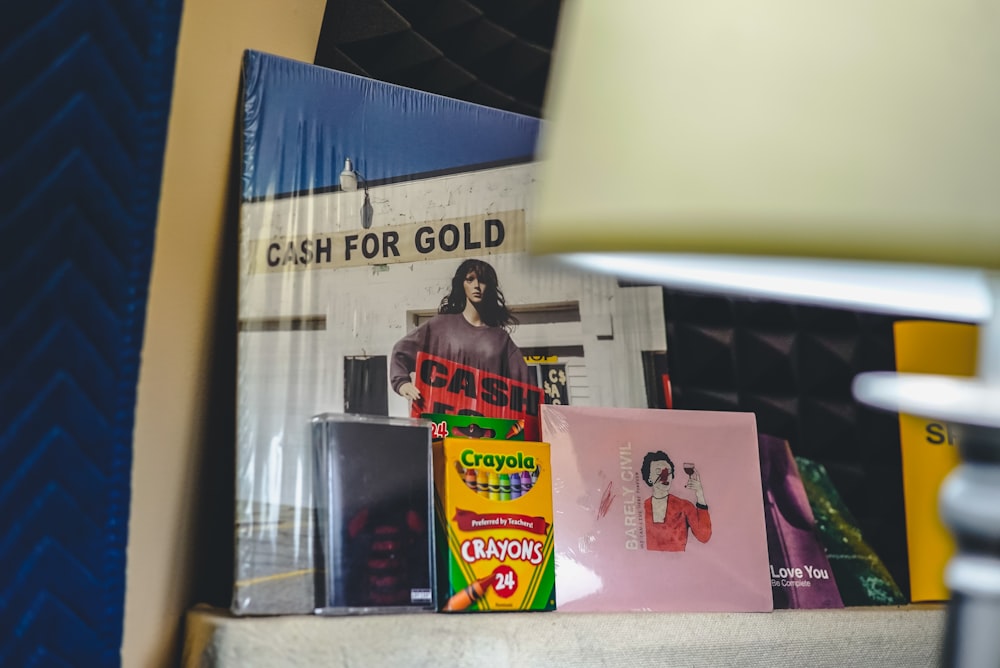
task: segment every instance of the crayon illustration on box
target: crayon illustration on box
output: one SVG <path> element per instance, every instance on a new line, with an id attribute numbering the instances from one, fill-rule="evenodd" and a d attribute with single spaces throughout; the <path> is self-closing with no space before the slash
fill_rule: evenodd
<path id="1" fill-rule="evenodd" d="M 525 419 L 513 419 L 491 418 L 475 415 L 459 415 L 424 413 L 419 417 L 432 421 L 432 440 L 440 440 L 446 437 L 478 439 L 525 440 Z"/>
<path id="2" fill-rule="evenodd" d="M 470 417 L 446 416 L 435 427 L 434 453 L 438 530 L 438 596 L 442 612 L 555 610 L 555 582 L 549 449 L 546 443 L 498 438 L 473 438 L 446 434 L 468 432 Z M 519 421 L 470 418 L 478 430 L 505 434 L 514 431 L 521 435 Z"/>
<path id="3" fill-rule="evenodd" d="M 542 407 L 542 433 L 551 446 L 553 473 L 553 509 L 556 520 L 556 565 L 561 611 L 770 611 L 772 604 L 754 415 L 746 413 L 593 408 L 546 405 Z"/>

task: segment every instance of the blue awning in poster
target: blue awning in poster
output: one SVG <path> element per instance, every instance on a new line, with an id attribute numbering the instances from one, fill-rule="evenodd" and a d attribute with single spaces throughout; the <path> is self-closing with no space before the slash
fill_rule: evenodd
<path id="1" fill-rule="evenodd" d="M 242 198 L 247 200 L 337 189 L 346 157 L 370 185 L 531 161 L 534 155 L 541 122 L 535 118 L 477 105 L 254 51 L 247 51 L 244 58 L 242 98 L 243 128 Z"/>

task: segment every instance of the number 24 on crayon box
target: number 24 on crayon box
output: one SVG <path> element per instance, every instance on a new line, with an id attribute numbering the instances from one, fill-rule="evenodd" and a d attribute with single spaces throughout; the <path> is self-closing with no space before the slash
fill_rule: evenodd
<path id="1" fill-rule="evenodd" d="M 553 543 L 551 475 L 548 443 L 444 437 L 434 442 L 436 502 L 439 530 L 439 598 L 444 612 L 555 610 L 555 577 Z"/>

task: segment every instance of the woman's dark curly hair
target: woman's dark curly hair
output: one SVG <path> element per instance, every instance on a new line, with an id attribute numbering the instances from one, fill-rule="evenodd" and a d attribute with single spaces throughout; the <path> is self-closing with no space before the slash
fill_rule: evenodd
<path id="1" fill-rule="evenodd" d="M 452 280 L 450 293 L 444 297 L 438 309 L 438 313 L 445 314 L 462 313 L 466 306 L 466 298 L 464 288 L 464 282 L 469 273 L 473 274 L 483 286 L 483 299 L 476 307 L 484 324 L 509 329 L 519 322 L 507 307 L 503 294 L 499 287 L 496 271 L 491 265 L 481 260 L 471 259 L 463 262 L 457 269 Z"/>
<path id="2" fill-rule="evenodd" d="M 649 481 L 650 470 L 652 462 L 661 460 L 667 462 L 670 468 L 671 476 L 674 472 L 674 464 L 668 455 L 662 451 L 656 451 L 654 452 L 649 452 L 645 455 L 641 469 L 641 474 L 645 483 L 649 486 L 653 486 Z"/>

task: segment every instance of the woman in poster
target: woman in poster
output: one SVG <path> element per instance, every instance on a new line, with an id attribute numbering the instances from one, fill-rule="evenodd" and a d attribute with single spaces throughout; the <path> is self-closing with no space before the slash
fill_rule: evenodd
<path id="1" fill-rule="evenodd" d="M 484 260 L 470 259 L 460 265 L 452 278 L 450 293 L 444 297 L 434 317 L 399 340 L 393 348 L 390 365 L 390 380 L 393 390 L 409 400 L 419 402 L 422 396 L 415 383 L 415 370 L 417 353 L 422 352 L 460 364 L 524 383 L 535 384 L 521 352 L 509 336 L 509 329 L 518 323 L 507 307 L 494 268 Z"/>
<path id="2" fill-rule="evenodd" d="M 700 542 L 705 543 L 711 538 L 712 526 L 699 473 L 692 464 L 685 464 L 685 471 L 689 476 L 685 487 L 693 491 L 696 498 L 696 504 L 669 493 L 674 479 L 674 463 L 664 451 L 647 452 L 644 458 L 641 470 L 643 479 L 652 489 L 652 495 L 644 501 L 646 540 L 646 549 L 660 551 L 685 551 L 689 532 Z"/>

